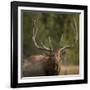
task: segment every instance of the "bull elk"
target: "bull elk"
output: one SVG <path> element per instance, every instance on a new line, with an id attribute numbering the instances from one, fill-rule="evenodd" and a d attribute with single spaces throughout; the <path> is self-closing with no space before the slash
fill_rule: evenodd
<path id="1" fill-rule="evenodd" d="M 24 77 L 39 76 L 44 76 L 55 75 L 59 75 L 60 73 L 61 63 L 62 59 L 62 55 L 65 49 L 71 48 L 75 45 L 68 45 L 62 48 L 60 48 L 56 50 L 54 50 L 45 46 L 43 43 L 42 46 L 38 45 L 36 41 L 36 38 L 38 30 L 35 30 L 33 27 L 33 31 L 32 40 L 34 44 L 37 49 L 45 51 L 49 53 L 48 55 L 33 55 L 29 57 L 29 58 L 25 60 L 25 62 L 23 66 L 23 75 Z M 35 22 L 34 23 L 35 25 Z"/>

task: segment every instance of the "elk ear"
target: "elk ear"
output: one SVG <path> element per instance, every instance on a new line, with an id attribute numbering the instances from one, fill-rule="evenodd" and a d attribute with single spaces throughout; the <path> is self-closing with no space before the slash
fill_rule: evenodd
<path id="1" fill-rule="evenodd" d="M 65 55 L 66 53 L 66 51 L 64 49 L 61 53 L 61 55 Z"/>
<path id="2" fill-rule="evenodd" d="M 66 53 L 66 51 L 64 49 L 61 53 L 61 60 L 62 62 Z"/>

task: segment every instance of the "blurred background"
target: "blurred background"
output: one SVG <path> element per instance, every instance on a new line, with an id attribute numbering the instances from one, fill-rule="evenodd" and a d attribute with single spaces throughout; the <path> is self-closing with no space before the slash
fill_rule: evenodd
<path id="1" fill-rule="evenodd" d="M 81 14 L 77 13 L 71 13 L 55 12 L 45 12 L 29 11 L 23 11 L 22 9 L 22 20 L 21 18 L 22 26 L 22 48 L 23 63 L 24 61 L 24 60 L 32 55 L 43 55 L 47 54 L 46 52 L 38 50 L 35 46 L 32 40 L 33 30 L 33 29 L 38 30 L 36 38 L 37 43 L 41 46 L 42 46 L 42 43 L 46 46 L 55 50 L 63 47 L 67 45 L 71 45 L 74 44 L 74 48 L 69 49 L 65 50 L 65 53 L 62 58 L 61 74 L 63 75 L 72 74 L 79 74 L 79 15 Z M 34 22 L 35 20 L 35 24 L 34 26 Z"/>

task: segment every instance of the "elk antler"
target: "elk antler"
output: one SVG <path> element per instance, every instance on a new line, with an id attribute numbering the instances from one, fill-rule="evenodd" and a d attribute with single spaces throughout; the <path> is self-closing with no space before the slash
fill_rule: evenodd
<path id="1" fill-rule="evenodd" d="M 35 28 L 36 24 L 35 26 L 36 22 L 34 19 L 34 22 L 33 33 L 32 39 L 34 43 L 34 44 L 36 47 L 37 48 L 41 50 L 49 51 L 53 51 L 52 50 L 48 48 L 41 42 L 42 46 L 42 47 L 39 46 L 36 41 L 36 37 L 38 30 L 39 29 L 35 30 Z"/>
<path id="2" fill-rule="evenodd" d="M 61 52 L 65 50 L 66 49 L 73 48 L 74 47 L 73 43 L 72 45 L 68 45 L 63 47 L 63 48 L 60 49 Z"/>
<path id="3" fill-rule="evenodd" d="M 75 34 L 75 38 L 73 39 L 75 39 L 75 43 L 71 45 L 67 45 L 60 49 L 61 52 L 65 50 L 66 49 L 73 48 L 77 42 L 78 38 L 77 33 L 78 35 L 77 28 L 77 23 L 74 17 L 73 16 L 73 20 L 75 29 L 74 28 L 75 32 L 74 30 Z"/>

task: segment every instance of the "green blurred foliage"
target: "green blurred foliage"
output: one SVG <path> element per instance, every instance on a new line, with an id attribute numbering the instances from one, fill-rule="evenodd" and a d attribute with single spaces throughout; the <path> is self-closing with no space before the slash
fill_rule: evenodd
<path id="1" fill-rule="evenodd" d="M 75 46 L 74 48 L 66 50 L 66 54 L 65 54 L 63 59 L 63 63 L 66 62 L 68 62 L 70 64 L 79 64 L 79 38 L 78 40 L 79 34 L 79 14 L 77 13 L 69 13 L 47 12 L 43 12 L 27 11 L 22 11 L 22 34 L 23 46 L 22 44 L 23 48 L 23 57 L 26 58 L 32 55 L 39 54 L 45 54 L 45 52 L 38 50 L 35 46 L 32 40 L 32 33 L 33 29 L 34 29 L 38 30 L 37 37 L 36 36 L 37 43 L 42 47 L 41 42 L 46 46 L 50 48 L 53 48 L 55 50 L 65 46 L 68 45 L 74 44 Z M 34 26 L 34 20 L 36 20 L 36 24 Z M 76 26 L 78 27 L 75 27 L 75 21 L 77 25 Z M 75 31 L 75 30 L 77 29 L 77 35 Z M 77 41 L 76 43 L 76 39 L 77 37 Z"/>

